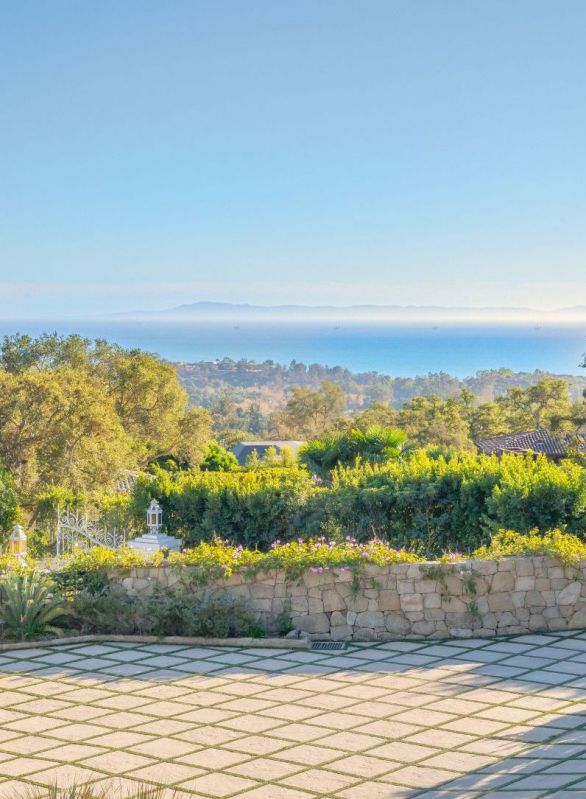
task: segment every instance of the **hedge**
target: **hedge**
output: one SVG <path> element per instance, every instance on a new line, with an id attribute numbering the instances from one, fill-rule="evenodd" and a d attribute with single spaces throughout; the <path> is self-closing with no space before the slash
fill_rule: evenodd
<path id="1" fill-rule="evenodd" d="M 437 457 L 420 450 L 404 461 L 339 470 L 328 487 L 316 483 L 302 467 L 270 468 L 238 473 L 158 472 L 154 480 L 139 480 L 132 503 L 137 513 L 142 514 L 152 496 L 162 503 L 166 531 L 181 538 L 187 547 L 219 537 L 235 545 L 266 550 L 276 538 L 284 542 L 324 534 L 341 540 L 348 535 L 362 542 L 377 537 L 400 549 L 408 549 L 429 558 L 450 550 L 467 553 L 488 543 L 492 534 L 503 527 L 525 533 L 535 529 L 567 528 L 581 537 L 586 531 L 586 469 L 568 460 L 558 465 L 545 459 L 510 455 L 500 458 L 467 454 Z"/>

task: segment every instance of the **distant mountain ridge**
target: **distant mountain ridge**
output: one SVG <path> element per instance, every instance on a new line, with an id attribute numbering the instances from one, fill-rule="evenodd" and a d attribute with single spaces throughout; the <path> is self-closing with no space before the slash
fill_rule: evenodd
<path id="1" fill-rule="evenodd" d="M 586 305 L 550 310 L 540 310 L 527 307 L 491 307 L 392 305 L 360 305 L 340 306 L 324 305 L 316 306 L 292 304 L 267 306 L 250 304 L 207 301 L 196 301 L 160 311 L 136 311 L 114 314 L 119 318 L 194 319 L 210 320 L 285 319 L 372 320 L 436 320 L 471 321 L 475 320 L 532 321 L 586 321 Z"/>

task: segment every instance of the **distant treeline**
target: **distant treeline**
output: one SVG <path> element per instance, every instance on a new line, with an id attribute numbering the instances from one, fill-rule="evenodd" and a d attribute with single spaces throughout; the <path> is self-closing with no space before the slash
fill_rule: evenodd
<path id="1" fill-rule="evenodd" d="M 442 372 L 413 377 L 394 377 L 376 372 L 356 373 L 341 367 L 329 367 L 317 364 L 308 365 L 296 361 L 283 365 L 270 360 L 261 362 L 225 358 L 217 361 L 204 361 L 178 364 L 179 376 L 195 405 L 208 406 L 213 396 L 225 391 L 229 392 L 235 402 L 247 406 L 253 402 L 266 413 L 283 406 L 288 392 L 294 385 L 317 389 L 324 380 L 339 385 L 345 393 L 349 411 L 363 409 L 377 402 L 388 404 L 397 409 L 416 397 L 432 395 L 445 399 L 458 397 L 464 388 L 470 391 L 479 403 L 488 402 L 507 394 L 509 389 L 530 387 L 549 377 L 561 378 L 567 383 L 571 400 L 580 400 L 586 387 L 586 376 L 556 375 L 545 371 L 517 372 L 508 369 L 482 370 L 472 376 L 461 379 Z"/>

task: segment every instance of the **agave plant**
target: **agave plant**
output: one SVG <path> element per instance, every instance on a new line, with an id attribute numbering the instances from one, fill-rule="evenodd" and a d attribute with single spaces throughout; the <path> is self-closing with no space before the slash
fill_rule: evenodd
<path id="1" fill-rule="evenodd" d="M 58 625 L 70 612 L 65 600 L 53 594 L 54 586 L 48 577 L 38 572 L 21 573 L 11 572 L 4 577 L 0 584 L 0 614 L 4 623 L 4 632 L 7 638 L 24 640 L 62 634 L 62 630 Z"/>

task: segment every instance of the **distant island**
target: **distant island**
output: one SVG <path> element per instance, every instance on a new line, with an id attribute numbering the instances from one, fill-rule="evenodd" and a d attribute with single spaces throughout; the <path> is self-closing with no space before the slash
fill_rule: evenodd
<path id="1" fill-rule="evenodd" d="M 233 321 L 248 320 L 310 320 L 419 321 L 481 321 L 586 322 L 586 306 L 544 310 L 520 307 L 497 307 L 369 305 L 336 306 L 280 305 L 268 306 L 238 303 L 198 301 L 190 304 L 183 304 L 169 309 L 149 311 L 138 310 L 114 314 L 112 317 L 128 319 L 174 319 L 229 320 Z"/>

